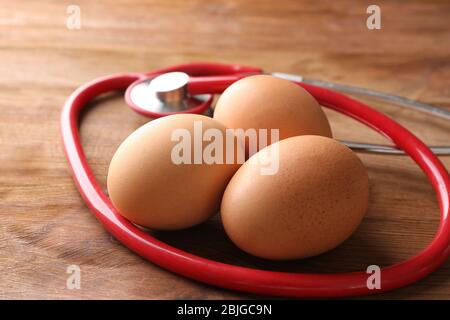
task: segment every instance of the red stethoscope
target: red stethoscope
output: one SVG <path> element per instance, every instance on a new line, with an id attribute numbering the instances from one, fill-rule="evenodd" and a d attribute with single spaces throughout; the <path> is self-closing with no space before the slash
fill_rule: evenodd
<path id="1" fill-rule="evenodd" d="M 177 112 L 202 113 L 209 108 L 214 94 L 219 94 L 231 84 L 246 75 L 262 73 L 262 69 L 244 66 L 204 63 L 195 63 L 175 66 L 146 73 L 128 73 L 101 77 L 81 86 L 67 100 L 61 113 L 61 132 L 66 155 L 73 172 L 74 179 L 81 194 L 93 213 L 113 236 L 134 252 L 161 267 L 186 277 L 212 285 L 235 290 L 266 295 L 290 297 L 340 297 L 364 295 L 392 290 L 412 283 L 424 277 L 439 267 L 450 255 L 450 220 L 449 216 L 450 194 L 450 177 L 446 169 L 433 152 L 420 140 L 394 120 L 364 104 L 342 94 L 321 86 L 309 84 L 301 78 L 291 78 L 292 81 L 303 87 L 318 100 L 322 106 L 330 108 L 353 118 L 379 132 L 391 140 L 396 147 L 362 144 L 362 149 L 390 153 L 405 152 L 419 165 L 430 181 L 439 199 L 441 218 L 439 228 L 432 242 L 422 251 L 405 261 L 381 269 L 381 289 L 369 289 L 367 285 L 368 274 L 364 271 L 334 274 L 308 274 L 267 271 L 231 265 L 210 260 L 180 250 L 164 243 L 137 227 L 121 216 L 113 206 L 94 177 L 84 154 L 78 131 L 80 111 L 93 99 L 100 95 L 111 91 L 128 89 L 126 93 L 126 100 L 130 107 L 142 115 L 154 118 Z M 188 93 L 191 101 L 173 112 L 164 110 L 164 105 L 155 111 L 140 103 L 140 92 L 145 92 L 144 86 L 151 87 L 150 81 L 154 78 L 172 72 L 182 72 L 189 75 L 183 94 Z M 161 89 L 150 98 L 171 103 L 173 96 L 175 91 Z M 438 147 L 437 151 L 446 151 L 446 147 Z M 413 101 L 420 110 L 421 104 Z M 179 105 L 179 101 L 171 106 Z M 162 83 L 163 87 L 170 84 Z"/>

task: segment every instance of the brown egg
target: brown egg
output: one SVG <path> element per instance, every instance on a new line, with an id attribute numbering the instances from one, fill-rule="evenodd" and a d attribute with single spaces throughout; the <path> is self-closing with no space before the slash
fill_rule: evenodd
<path id="1" fill-rule="evenodd" d="M 157 119 L 142 126 L 129 136 L 120 146 L 114 155 L 110 164 L 107 181 L 108 192 L 113 204 L 124 217 L 139 225 L 153 229 L 170 230 L 186 228 L 202 222 L 218 212 L 222 195 L 228 182 L 239 166 L 238 164 L 215 163 L 207 164 L 203 155 L 210 142 L 204 142 L 202 136 L 197 140 L 200 124 L 203 134 L 212 128 L 217 133 L 225 134 L 225 126 L 206 116 L 196 115 L 180 114 Z M 192 137 L 186 140 L 179 135 L 175 140 L 172 136 L 177 130 Z M 198 160 L 193 141 L 200 141 L 197 145 L 202 151 Z M 187 148 L 181 149 L 185 142 Z M 222 155 L 227 155 L 225 148 Z"/>
<path id="2" fill-rule="evenodd" d="M 244 78 L 234 83 L 225 90 L 218 100 L 214 112 L 214 118 L 222 123 L 228 128 L 237 129 L 279 129 L 279 140 L 298 135 L 318 135 L 332 137 L 330 126 L 325 114 L 318 103 L 306 90 L 290 81 L 267 75 L 257 75 Z M 277 141 L 272 141 L 268 133 L 267 145 L 263 143 L 263 147 Z M 251 156 L 254 152 L 249 149 L 248 141 L 246 141 L 247 151 Z M 260 149 L 257 145 L 256 150 Z"/>
<path id="3" fill-rule="evenodd" d="M 294 259 L 314 256 L 336 247 L 351 235 L 359 225 L 368 207 L 369 185 L 367 172 L 361 161 L 349 148 L 330 138 L 318 136 L 307 135 L 289 138 L 274 144 L 260 151 L 247 161 L 236 173 L 227 187 L 221 205 L 221 216 L 226 233 L 239 248 L 255 256 L 270 259 Z M 264 152 L 271 152 L 271 160 L 275 162 L 278 153 L 278 171 L 274 170 L 272 175 L 263 175 L 261 171 L 263 165 Z"/>

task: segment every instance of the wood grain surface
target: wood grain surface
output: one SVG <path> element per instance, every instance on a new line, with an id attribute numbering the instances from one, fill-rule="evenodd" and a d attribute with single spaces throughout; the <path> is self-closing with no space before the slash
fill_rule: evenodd
<path id="1" fill-rule="evenodd" d="M 368 1 L 155 1 L 133 0 L 98 1 L 28 1 L 0 1 L 0 298 L 13 299 L 88 299 L 252 298 L 256 296 L 207 286 L 175 275 L 141 259 L 110 236 L 95 219 L 79 196 L 64 156 L 59 133 L 59 115 L 65 99 L 78 86 L 98 76 L 119 72 L 144 71 L 177 63 L 197 61 L 213 61 L 261 66 L 267 70 L 298 73 L 310 78 L 333 81 L 390 92 L 450 109 L 450 1 L 375 1 L 382 9 L 382 30 L 367 30 L 366 23 Z M 369 172 L 371 184 L 370 208 L 366 218 L 356 233 L 340 247 L 321 256 L 301 261 L 273 262 L 251 257 L 238 250 L 226 237 L 217 218 L 186 231 L 154 233 L 162 240 L 184 250 L 223 262 L 269 270 L 324 273 L 363 270 L 370 264 L 384 266 L 402 261 L 425 248 L 433 237 L 439 224 L 439 212 L 435 194 L 420 169 L 408 157 L 360 155 Z M 137 127 L 148 120 L 127 109 L 120 92 L 100 99 L 83 116 L 81 135 L 87 157 L 98 180 L 104 187 L 109 161 L 120 142 Z M 429 144 L 450 144 L 450 123 L 423 114 L 368 101 L 400 122 Z M 450 299 L 450 260 L 437 271 L 413 285 L 385 294 L 369 297 L 373 299 L 399 298 Z M 376 133 L 336 113 L 327 111 L 335 137 L 383 143 L 388 142 Z M 71 30 L 66 27 L 67 6 L 74 3 L 81 7 L 81 30 Z M 73 263 L 81 267 L 81 289 L 66 289 L 66 268 Z M 440 157 L 443 163 L 450 169 L 450 157 Z"/>

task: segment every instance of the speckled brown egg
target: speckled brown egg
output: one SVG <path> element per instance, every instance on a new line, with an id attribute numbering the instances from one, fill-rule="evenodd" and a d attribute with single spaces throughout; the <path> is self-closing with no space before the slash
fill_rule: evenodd
<path id="1" fill-rule="evenodd" d="M 199 151 L 200 157 L 196 163 L 194 150 L 196 135 L 195 123 L 200 126 L 203 134 L 210 129 L 225 135 L 225 126 L 206 116 L 185 114 L 179 114 L 158 119 L 145 124 L 130 135 L 120 146 L 112 158 L 108 171 L 107 184 L 109 195 L 113 204 L 123 216 L 134 223 L 151 229 L 170 230 L 186 228 L 202 222 L 218 212 L 222 196 L 228 182 L 239 166 L 238 164 L 226 164 L 226 159 L 221 163 L 208 163 L 202 154 L 210 143 L 200 136 Z M 186 140 L 190 148 L 180 149 L 180 144 L 183 140 L 180 135 L 171 136 L 180 129 L 191 137 L 190 143 Z M 178 161 L 185 156 L 192 161 Z M 226 157 L 227 150 L 224 146 L 223 157 Z M 174 154 L 177 158 L 174 162 Z"/>
<path id="2" fill-rule="evenodd" d="M 349 237 L 356 229 L 362 220 L 368 206 L 369 184 L 367 172 L 361 161 L 350 149 L 333 139 L 319 136 L 306 135 L 285 139 L 266 148 L 257 153 L 236 172 L 225 191 L 221 206 L 221 215 L 224 227 L 231 240 L 240 248 L 250 254 L 267 259 L 297 259 L 317 255 L 336 247 Z M 278 171 L 271 175 L 263 175 L 261 170 L 263 166 L 267 166 L 267 159 L 263 161 L 263 154 L 270 150 L 271 162 L 278 153 Z"/>
<path id="3" fill-rule="evenodd" d="M 226 89 L 217 101 L 214 112 L 214 118 L 224 124 L 227 128 L 238 129 L 279 129 L 279 140 L 298 135 L 318 135 L 332 137 L 330 126 L 325 114 L 316 100 L 303 88 L 287 80 L 267 75 L 257 75 L 244 78 L 234 83 Z M 268 138 L 267 145 L 275 142 Z M 246 141 L 247 150 L 250 154 L 254 154 L 248 150 L 248 141 Z"/>

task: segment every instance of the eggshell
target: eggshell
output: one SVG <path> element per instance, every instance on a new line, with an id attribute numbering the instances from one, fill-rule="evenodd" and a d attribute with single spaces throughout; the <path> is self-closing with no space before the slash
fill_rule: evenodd
<path id="1" fill-rule="evenodd" d="M 108 173 L 107 184 L 109 195 L 113 204 L 124 217 L 137 224 L 151 229 L 170 230 L 186 228 L 202 222 L 218 212 L 222 195 L 229 180 L 238 168 L 240 164 L 207 164 L 202 160 L 202 164 L 175 164 L 171 157 L 172 149 L 180 142 L 171 140 L 172 133 L 177 129 L 186 129 L 194 138 L 194 121 L 201 121 L 203 131 L 214 128 L 225 134 L 225 126 L 208 117 L 199 115 L 180 114 L 154 120 L 142 126 L 129 136 L 120 146 L 112 158 Z M 200 146 L 206 147 L 210 142 L 201 142 Z M 192 147 L 191 152 L 193 158 L 194 152 Z"/>
<path id="2" fill-rule="evenodd" d="M 289 138 L 276 143 L 257 153 L 236 172 L 225 191 L 221 206 L 221 216 L 226 233 L 239 248 L 255 256 L 270 259 L 294 259 L 314 256 L 336 247 L 351 235 L 361 222 L 368 206 L 369 192 L 369 185 L 367 172 L 361 161 L 349 148 L 330 138 L 318 136 L 307 135 Z M 261 169 L 264 164 L 260 158 L 265 151 L 273 151 L 272 156 L 279 155 L 279 169 L 274 175 L 261 175 Z M 278 153 L 273 149 L 278 148 Z"/>
<path id="3" fill-rule="evenodd" d="M 214 112 L 214 118 L 224 124 L 227 128 L 256 129 L 279 129 L 279 140 L 298 135 L 318 135 L 332 137 L 330 126 L 325 114 L 316 100 L 303 88 L 287 80 L 267 75 L 257 75 L 244 78 L 234 83 L 226 89 L 217 101 Z M 267 145 L 276 141 L 268 138 Z M 246 144 L 248 150 L 248 140 Z"/>

